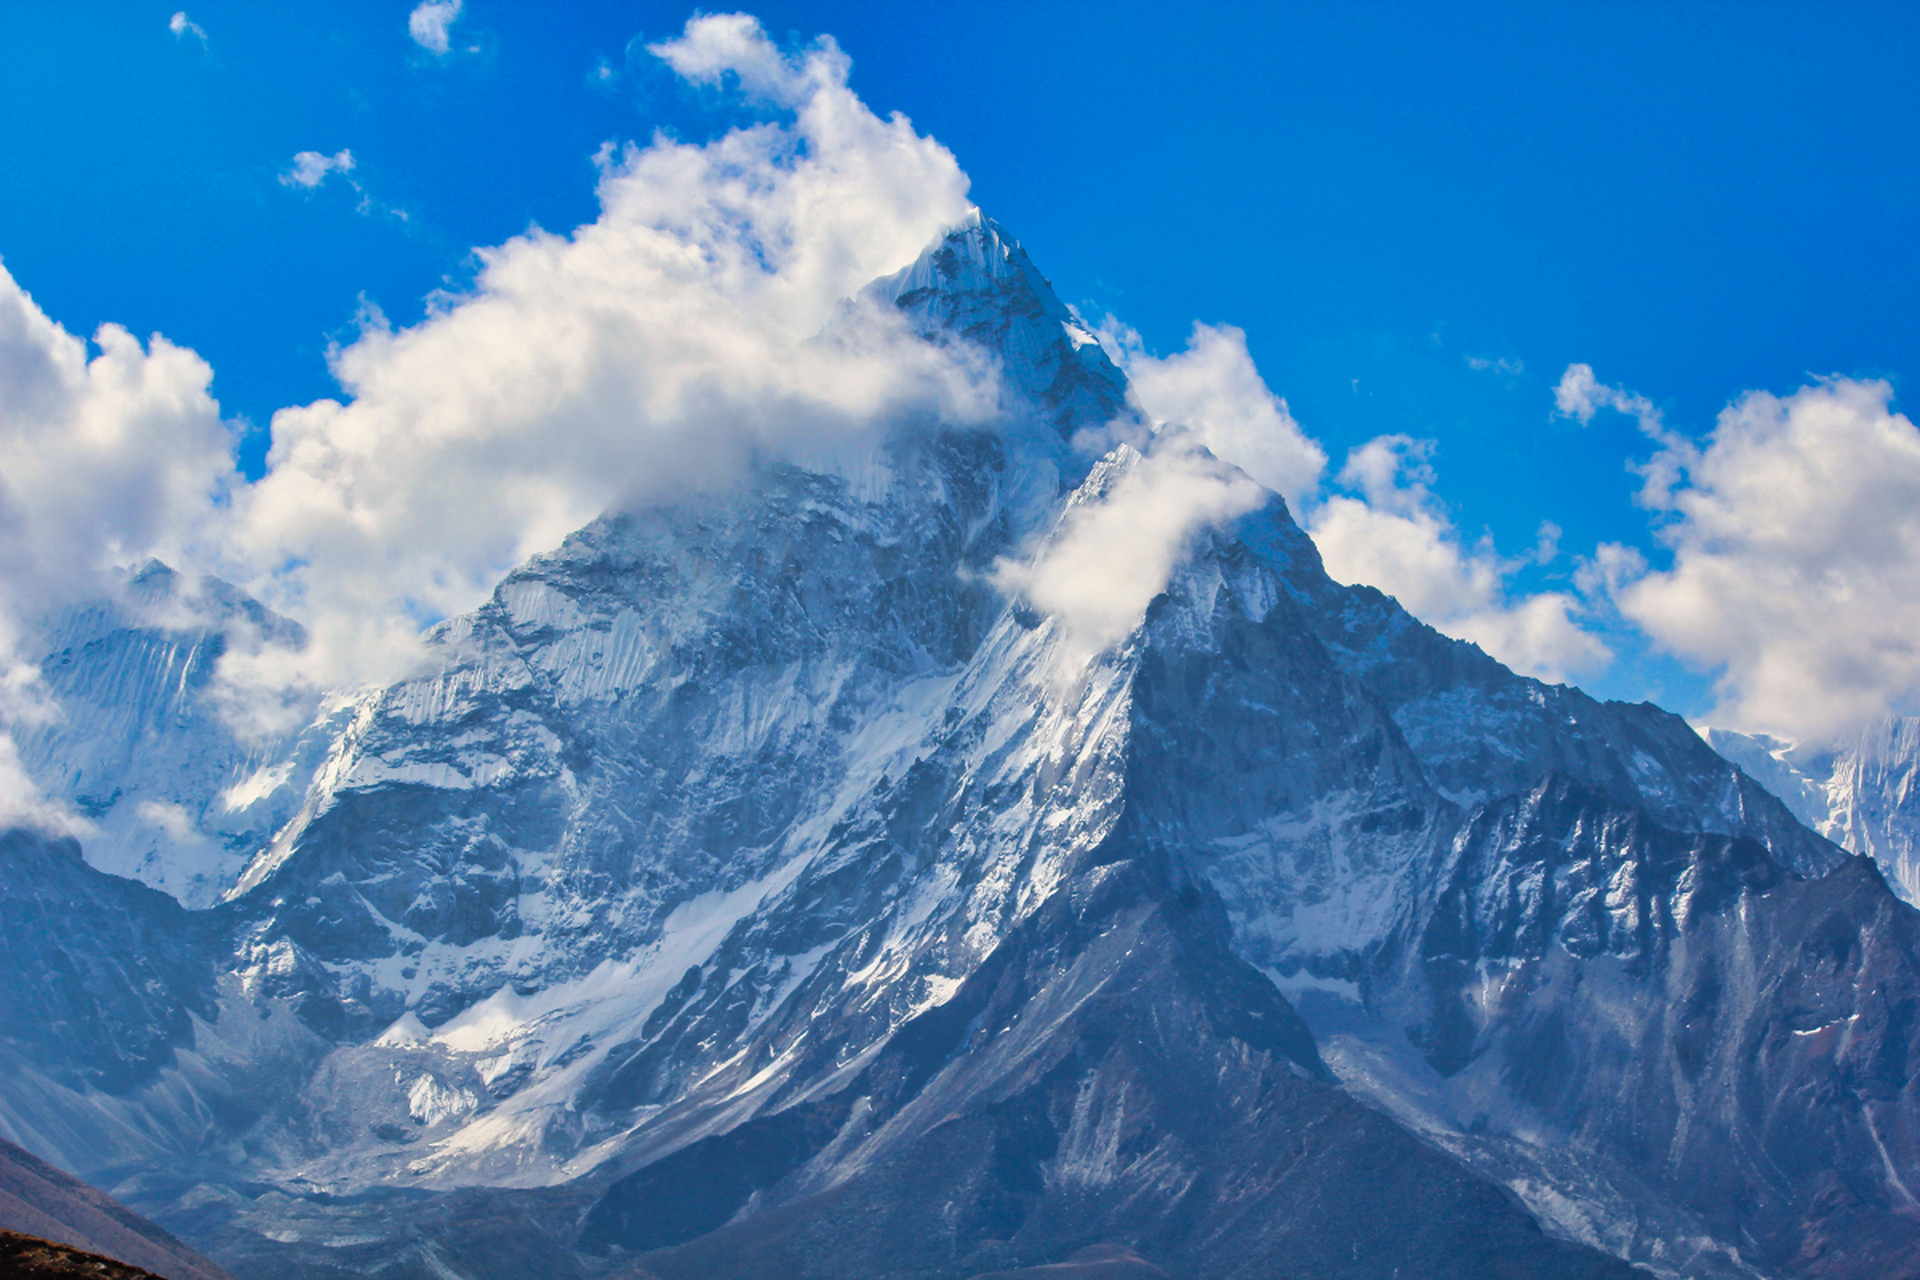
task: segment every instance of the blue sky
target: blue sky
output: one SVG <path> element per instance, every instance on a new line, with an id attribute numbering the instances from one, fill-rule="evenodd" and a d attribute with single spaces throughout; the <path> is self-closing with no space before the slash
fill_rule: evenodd
<path id="1" fill-rule="evenodd" d="M 1068 301 L 1133 327 L 1149 355 L 1178 352 L 1195 320 L 1240 327 L 1261 374 L 1339 469 L 1349 450 L 1387 434 L 1430 441 L 1431 499 L 1465 549 L 1490 536 L 1510 594 L 1569 591 L 1583 559 L 1605 542 L 1635 549 L 1658 571 L 1676 554 L 1656 531 L 1682 517 L 1635 502 L 1654 445 L 1630 412 L 1555 415 L 1554 388 L 1574 363 L 1658 413 L 1666 430 L 1703 440 L 1728 402 L 1757 389 L 1788 397 L 1816 377 L 1891 381 L 1896 411 L 1920 346 L 1920 104 L 1911 70 L 1920 54 L 1920 8 L 1873 4 L 987 5 L 765 4 L 754 9 L 777 42 L 831 34 L 853 60 L 851 87 L 879 115 L 899 111 L 953 153 L 972 180 L 971 197 L 1022 239 Z M 663 128 L 698 142 L 753 114 L 720 93 L 679 82 L 644 46 L 679 32 L 691 11 L 657 3 L 530 5 L 468 0 L 439 55 L 409 36 L 409 3 L 245 6 L 207 0 L 170 26 L 175 3 L 15 6 L 0 45 L 0 261 L 50 318 L 80 336 L 107 320 L 190 347 L 210 363 L 222 414 L 252 424 L 241 464 L 257 476 L 273 411 L 341 393 L 325 363 L 329 342 L 352 340 L 363 298 L 401 327 L 420 321 L 429 295 L 473 280 L 474 252 L 537 225 L 564 232 L 597 216 L 595 150 Z M 1583 624 L 1616 655 L 1582 681 L 1597 691 L 1705 711 L 1714 677 L 1749 659 L 1588 603 Z M 284 181 L 297 153 L 347 151 L 354 168 L 308 189 Z M 1560 527 L 1560 556 L 1522 565 L 1544 520 Z M 1874 687 L 1896 704 L 1913 692 L 1904 675 Z"/>

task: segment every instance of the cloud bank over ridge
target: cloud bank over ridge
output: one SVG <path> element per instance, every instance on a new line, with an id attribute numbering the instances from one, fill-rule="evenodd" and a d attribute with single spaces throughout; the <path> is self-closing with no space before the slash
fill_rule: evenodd
<path id="1" fill-rule="evenodd" d="M 1594 673 L 1611 661 L 1611 650 L 1577 621 L 1582 603 L 1568 592 L 1516 593 L 1508 580 L 1521 563 L 1501 558 L 1487 541 L 1469 545 L 1431 491 L 1435 476 L 1428 460 L 1433 443 L 1397 434 L 1381 437 L 1353 449 L 1331 486 L 1325 484 L 1326 450 L 1304 432 L 1256 369 L 1242 331 L 1231 327 L 1195 324 L 1186 349 L 1161 358 L 1145 352 L 1136 333 L 1109 319 L 1101 335 L 1126 371 L 1141 412 L 1151 421 L 1182 424 L 1209 450 L 1283 496 L 1318 546 L 1329 572 L 1340 582 L 1370 584 L 1394 596 L 1415 614 L 1447 634 L 1474 642 L 1521 672 L 1556 681 Z"/>
<path id="2" fill-rule="evenodd" d="M 696 82 L 730 81 L 784 109 L 781 117 L 696 145 L 665 137 L 600 153 L 600 217 L 565 236 L 535 230 L 481 253 L 472 288 L 436 299 L 419 325 L 396 330 L 369 308 L 357 337 L 330 352 L 331 370 L 347 395 L 276 412 L 265 475 L 250 484 L 234 470 L 232 437 L 211 394 L 212 368 L 159 336 L 144 345 L 115 325 L 99 330 L 94 358 L 0 272 L 1 522 L 8 532 L 0 593 L 11 689 L 35 685 L 16 629 L 66 583 L 102 588 L 96 571 L 157 556 L 191 572 L 215 572 L 306 623 L 313 641 L 303 655 L 268 649 L 228 661 L 223 673 L 272 709 L 275 691 L 391 678 L 411 660 L 421 623 L 478 604 L 500 573 L 621 501 L 722 481 L 747 458 L 857 436 L 904 416 L 984 421 L 999 404 L 992 366 L 969 352 L 919 342 L 896 314 L 845 302 L 870 280 L 900 266 L 967 211 L 967 179 L 950 153 L 899 116 L 879 119 L 847 88 L 848 59 L 827 39 L 793 52 L 777 49 L 751 18 L 701 17 L 651 51 Z M 317 183 L 350 161 L 317 155 L 293 180 Z"/>
<path id="3" fill-rule="evenodd" d="M 830 39 L 781 50 L 751 17 L 714 14 L 647 48 L 685 81 L 743 95 L 775 116 L 696 145 L 665 136 L 600 151 L 599 217 L 563 236 L 536 229 L 480 253 L 473 286 L 435 299 L 421 323 L 396 330 L 372 307 L 329 361 L 344 395 L 278 411 L 265 475 L 251 483 L 234 471 L 234 438 L 211 394 L 213 370 L 192 351 L 105 325 L 89 343 L 62 330 L 3 269 L 0 276 L 0 728 L 48 714 L 20 626 L 100 570 L 152 557 L 233 580 L 310 627 L 309 650 L 237 649 L 224 669 L 242 712 L 270 718 L 284 692 L 391 678 L 414 657 L 420 624 L 475 605 L 504 571 L 615 504 L 725 482 L 749 458 L 850 442 L 899 419 L 990 422 L 1000 394 L 990 362 L 915 339 L 893 313 L 846 302 L 966 216 L 968 180 L 951 153 L 903 117 L 879 118 L 848 87 L 849 61 Z M 1722 714 L 1728 722 L 1805 736 L 1920 695 L 1912 599 L 1920 599 L 1920 442 L 1884 384 L 1828 380 L 1781 399 L 1755 392 L 1730 407 L 1704 448 L 1665 427 L 1652 403 L 1573 365 L 1555 392 L 1558 412 L 1583 422 L 1606 410 L 1632 414 L 1654 444 L 1642 495 L 1674 560 L 1654 571 L 1628 547 L 1597 548 L 1577 590 L 1526 591 L 1515 584 L 1525 563 L 1460 530 L 1436 495 L 1430 443 L 1395 433 L 1353 448 L 1337 470 L 1258 373 L 1239 329 L 1197 323 L 1184 350 L 1159 358 L 1112 320 L 1100 336 L 1128 373 L 1142 418 L 1141 455 L 1098 503 L 1070 517 L 1046 555 L 999 570 L 1001 586 L 1064 618 L 1090 652 L 1124 637 L 1196 530 L 1250 510 L 1262 484 L 1285 497 L 1338 579 L 1381 587 L 1430 623 L 1533 675 L 1566 680 L 1602 670 L 1613 656 L 1591 619 L 1607 607 L 1686 659 L 1721 671 Z M 0 816 L 76 825 L 38 800 L 0 733 Z M 353 169 L 348 151 L 300 153 L 283 181 L 306 190 Z M 409 30 L 425 50 L 443 54 L 459 4 L 421 4 Z"/>

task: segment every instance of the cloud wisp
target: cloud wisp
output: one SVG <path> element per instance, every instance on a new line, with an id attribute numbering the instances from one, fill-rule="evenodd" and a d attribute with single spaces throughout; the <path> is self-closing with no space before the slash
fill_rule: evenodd
<path id="1" fill-rule="evenodd" d="M 1339 581 L 1372 585 L 1395 597 L 1416 616 L 1446 634 L 1475 643 L 1518 671 L 1557 683 L 1603 670 L 1613 657 L 1609 648 L 1577 621 L 1582 603 L 1568 592 L 1514 593 L 1509 578 L 1527 562 L 1549 561 L 1557 554 L 1558 528 L 1543 525 L 1533 557 L 1517 560 L 1500 557 L 1488 538 L 1469 546 L 1433 494 L 1432 442 L 1390 434 L 1353 449 L 1337 479 L 1346 492 L 1333 492 L 1311 510 L 1306 524 L 1331 575 Z"/>
<path id="2" fill-rule="evenodd" d="M 278 176 L 282 185 L 310 190 L 317 189 L 333 174 L 350 175 L 356 166 L 350 150 L 343 149 L 332 155 L 309 150 L 296 153 L 293 164 Z"/>
<path id="3" fill-rule="evenodd" d="M 204 28 L 198 23 L 189 18 L 185 11 L 176 11 L 170 18 L 168 26 L 171 33 L 179 40 L 191 36 L 197 40 L 203 49 L 209 48 L 208 35 Z"/>
<path id="4" fill-rule="evenodd" d="M 462 14 L 464 0 L 424 0 L 408 14 L 408 34 L 417 45 L 438 57 L 444 57 L 450 53 L 451 27 Z"/>
<path id="5" fill-rule="evenodd" d="M 1065 633 L 1063 664 L 1070 672 L 1125 639 L 1139 624 L 1150 602 L 1165 589 L 1177 563 L 1202 530 L 1229 522 L 1267 502 L 1267 491 L 1242 471 L 1218 460 L 1194 432 L 1171 426 L 1142 439 L 1142 449 L 1122 442 L 1105 457 L 1030 559 L 1001 559 L 992 578 L 1001 591 L 1022 597 L 1055 620 Z"/>
<path id="6" fill-rule="evenodd" d="M 1324 449 L 1302 431 L 1283 400 L 1272 392 L 1260 375 L 1248 351 L 1245 332 L 1233 327 L 1195 323 L 1186 348 L 1162 359 L 1146 354 L 1137 333 L 1110 319 L 1101 328 L 1102 342 L 1127 374 L 1136 404 L 1153 422 L 1181 424 L 1216 455 L 1230 461 L 1297 509 L 1317 491 L 1327 460 Z"/>

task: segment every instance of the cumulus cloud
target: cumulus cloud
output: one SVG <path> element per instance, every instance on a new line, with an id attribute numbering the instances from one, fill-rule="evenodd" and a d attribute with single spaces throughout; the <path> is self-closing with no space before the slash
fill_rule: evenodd
<path id="1" fill-rule="evenodd" d="M 207 33 L 201 25 L 190 19 L 184 11 L 176 11 L 169 20 L 169 29 L 178 39 L 190 35 L 197 39 L 204 48 L 208 42 Z"/>
<path id="2" fill-rule="evenodd" d="M 450 51 L 450 28 L 461 14 L 464 0 L 425 0 L 410 12 L 408 20 L 409 34 L 416 44 L 438 56 L 445 56 Z"/>
<path id="3" fill-rule="evenodd" d="M 102 325 L 89 346 L 51 321 L 4 268 L 0 267 L 0 457 L 0 568 L 5 590 L 46 594 L 77 574 L 148 554 L 187 555 L 203 544 L 234 477 L 230 435 L 209 392 L 212 370 L 199 356 L 156 335 L 144 345 L 120 325 Z"/>
<path id="4" fill-rule="evenodd" d="M 743 14 L 714 15 L 689 26 L 680 38 L 647 46 L 649 50 L 690 83 L 718 86 L 732 80 L 747 96 L 780 106 L 795 107 L 810 98 L 816 78 L 823 73 L 845 80 L 850 63 L 829 38 L 821 40 L 805 63 L 785 56 L 766 39 L 756 18 Z"/>
<path id="5" fill-rule="evenodd" d="M 732 67 L 748 85 L 778 84 L 791 115 L 694 146 L 661 136 L 646 145 L 602 150 L 601 217 L 566 236 L 536 231 L 480 253 L 481 271 L 469 292 L 441 299 L 420 325 L 396 331 L 373 318 L 358 338 L 334 353 L 331 367 L 347 395 L 276 413 L 267 475 L 235 496 L 233 547 L 252 569 L 246 581 L 314 622 L 318 652 L 392 651 L 419 621 L 472 606 L 502 571 L 618 502 L 726 477 L 748 456 L 849 436 L 909 415 L 979 421 L 995 408 L 997 392 L 986 365 L 915 339 L 896 314 L 842 303 L 870 279 L 899 267 L 966 212 L 966 179 L 949 153 L 898 116 L 881 121 L 846 86 L 848 62 L 831 43 L 785 54 L 747 19 L 705 16 L 653 50 L 671 64 L 710 79 Z"/>
<path id="6" fill-rule="evenodd" d="M 601 151 L 600 217 L 564 236 L 537 230 L 478 254 L 482 268 L 470 289 L 434 299 L 424 321 L 395 330 L 369 308 L 359 335 L 329 357 L 343 396 L 278 412 L 265 476 L 249 484 L 233 472 L 233 442 L 209 393 L 211 370 L 193 352 L 104 326 L 93 358 L 0 273 L 0 624 L 0 679 L 32 689 L 31 644 L 15 644 L 17 623 L 45 606 L 44 592 L 94 569 L 158 556 L 188 572 L 215 572 L 307 624 L 313 641 L 303 653 L 235 645 L 221 667 L 237 715 L 272 713 L 294 691 L 393 678 L 416 655 L 419 624 L 478 604 L 501 572 L 617 503 L 724 481 L 757 457 L 854 446 L 903 421 L 985 422 L 999 410 L 998 378 L 984 356 L 920 341 L 892 308 L 844 302 L 870 280 L 899 268 L 968 211 L 966 178 L 951 155 L 900 115 L 879 119 L 847 87 L 848 60 L 829 42 L 782 52 L 748 19 L 700 16 L 652 52 L 690 76 L 778 99 L 782 115 L 695 146 L 666 137 Z M 282 181 L 308 191 L 355 168 L 349 151 L 300 153 Z M 32 791 L 6 771 L 11 741 L 0 737 L 0 795 L 14 813 L 34 813 Z"/>
<path id="7" fill-rule="evenodd" d="M 93 590 L 98 570 L 157 553 L 182 561 L 203 555 L 216 536 L 220 510 L 235 481 L 231 438 L 209 393 L 212 371 L 200 358 L 156 335 L 145 344 L 117 325 L 101 326 L 90 345 L 52 322 L 4 268 L 0 266 L 0 823 L 28 820 L 66 830 L 77 819 L 49 808 L 21 775 L 11 732 L 57 713 L 40 687 L 28 628 L 31 620 L 75 593 Z"/>
<path id="8" fill-rule="evenodd" d="M 1100 328 L 1102 341 L 1128 374 L 1137 406 L 1150 422 L 1184 424 L 1193 440 L 1283 497 L 1320 548 L 1329 572 L 1342 582 L 1371 585 L 1396 597 L 1415 615 L 1449 635 L 1473 641 L 1515 669 L 1553 681 L 1598 672 L 1612 659 L 1608 647 L 1579 623 L 1580 600 L 1568 592 L 1523 593 L 1512 589 L 1512 575 L 1529 561 L 1546 564 L 1558 557 L 1559 529 L 1543 524 L 1532 555 L 1515 561 L 1501 557 L 1486 540 L 1469 546 L 1432 493 L 1431 443 L 1397 435 L 1378 438 L 1350 452 L 1332 490 L 1322 484 L 1328 458 L 1321 444 L 1307 435 L 1259 374 L 1240 329 L 1196 323 L 1186 349 L 1161 359 L 1146 352 L 1137 333 L 1109 318 Z M 1512 374 L 1520 366 L 1504 361 L 1469 361 L 1476 367 Z"/>
<path id="9" fill-rule="evenodd" d="M 1249 473 L 1257 482 L 1282 495 L 1295 510 L 1316 491 L 1327 461 L 1325 451 L 1302 431 L 1285 402 L 1267 387 L 1248 352 L 1245 333 L 1236 327 L 1195 324 L 1186 349 L 1161 359 L 1146 354 L 1137 333 L 1110 320 L 1101 328 L 1104 344 L 1127 373 L 1134 398 L 1144 414 L 1154 422 L 1182 424 L 1215 455 Z"/>
<path id="10" fill-rule="evenodd" d="M 1123 640 L 1137 626 L 1151 600 L 1165 589 L 1173 569 L 1199 532 L 1254 510 L 1267 498 L 1265 490 L 1243 473 L 1214 457 L 1192 433 L 1169 427 L 1146 441 L 1144 454 L 1124 442 L 1104 459 L 1034 556 L 1024 561 L 1004 559 L 995 566 L 994 581 L 1002 590 L 1022 596 L 1056 620 L 1066 633 L 1068 662 L 1077 664 Z"/>
<path id="11" fill-rule="evenodd" d="M 1515 597 L 1507 582 L 1520 563 L 1502 559 L 1488 541 L 1468 546 L 1433 495 L 1432 442 L 1390 434 L 1352 450 L 1337 480 L 1348 492 L 1332 494 L 1311 511 L 1306 524 L 1331 575 L 1340 582 L 1369 584 L 1391 595 L 1416 616 L 1446 634 L 1471 641 L 1519 671 L 1555 682 L 1601 670 L 1612 658 L 1609 648 L 1576 622 L 1580 602 L 1569 593 L 1551 591 Z M 1558 529 L 1543 525 L 1533 558 L 1551 559 L 1557 552 Z"/>
<path id="12" fill-rule="evenodd" d="M 1750 392 L 1724 410 L 1704 448 L 1670 435 L 1652 461 L 1644 500 L 1663 515 L 1656 535 L 1673 550 L 1672 567 L 1640 574 L 1629 557 L 1608 582 L 1623 614 L 1673 652 L 1721 671 L 1714 720 L 1743 728 L 1814 740 L 1845 731 L 1890 710 L 1920 711 L 1920 430 L 1889 406 L 1893 390 L 1884 382 L 1832 378 L 1785 397 Z"/>
<path id="13" fill-rule="evenodd" d="M 343 149 L 331 156 L 311 150 L 298 152 L 291 167 L 281 173 L 279 180 L 283 185 L 308 189 L 316 189 L 332 174 L 348 175 L 356 166 L 350 150 Z"/>

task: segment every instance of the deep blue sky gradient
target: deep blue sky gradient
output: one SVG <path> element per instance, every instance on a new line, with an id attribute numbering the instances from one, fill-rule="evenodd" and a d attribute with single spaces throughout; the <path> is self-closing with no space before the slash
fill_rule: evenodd
<path id="1" fill-rule="evenodd" d="M 1678 428 L 1703 434 L 1726 401 L 1751 387 L 1788 393 L 1811 375 L 1920 375 L 1920 5 L 1830 4 L 762 4 L 755 9 L 776 37 L 832 33 L 855 60 L 854 87 L 878 111 L 901 110 L 954 151 L 974 181 L 973 198 L 1021 238 L 1067 300 L 1131 323 L 1158 353 L 1180 348 L 1194 319 L 1240 325 L 1267 380 L 1333 456 L 1384 431 L 1436 438 L 1440 492 L 1464 531 L 1520 555 L 1549 518 L 1575 553 L 1612 539 L 1659 554 L 1626 464 L 1649 450 L 1626 418 L 1604 414 L 1587 428 L 1551 418 L 1551 387 L 1571 361 L 1653 398 Z M 169 33 L 170 2 L 10 6 L 0 31 L 0 259 L 56 320 L 80 334 L 109 319 L 192 346 L 212 362 L 223 408 L 256 428 L 246 459 L 257 468 L 272 410 L 336 393 L 323 361 L 329 340 L 349 337 L 362 296 L 403 324 L 419 318 L 426 295 L 469 278 L 472 250 L 538 224 L 561 231 L 595 216 L 591 156 L 603 140 L 644 139 L 659 126 L 696 138 L 726 123 L 652 64 L 640 45 L 678 31 L 691 10 L 658 3 L 517 4 L 471 0 L 453 35 L 481 51 L 436 61 L 408 40 L 406 1 L 296 7 L 208 0 L 186 6 L 210 45 Z M 351 149 L 374 211 L 337 183 L 305 194 L 277 182 L 295 151 Z M 1602 692 L 1698 703 L 1699 679 L 1643 658 L 1596 684 Z M 1566 557 L 1525 577 L 1535 587 L 1571 572 Z M 1521 365 L 1520 373 L 1472 369 L 1468 357 Z"/>

